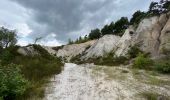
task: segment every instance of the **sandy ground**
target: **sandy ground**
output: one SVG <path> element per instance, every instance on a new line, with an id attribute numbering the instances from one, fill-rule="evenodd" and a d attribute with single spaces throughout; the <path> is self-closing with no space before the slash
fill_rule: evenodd
<path id="1" fill-rule="evenodd" d="M 75 64 L 70 63 L 66 63 L 64 67 L 64 69 L 61 74 L 57 75 L 51 79 L 50 84 L 47 85 L 45 96 L 44 100 L 147 100 L 147 95 L 152 94 L 156 95 L 159 98 L 163 98 L 164 96 L 168 98 L 170 97 L 170 77 L 165 75 L 159 75 L 156 73 L 142 71 L 134 70 L 130 69 L 125 66 L 114 67 L 102 66 L 97 66 L 90 64 L 77 65 Z"/>

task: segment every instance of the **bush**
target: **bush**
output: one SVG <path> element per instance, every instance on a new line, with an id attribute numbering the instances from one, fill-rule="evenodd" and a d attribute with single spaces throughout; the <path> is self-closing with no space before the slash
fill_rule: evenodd
<path id="1" fill-rule="evenodd" d="M 16 96 L 21 95 L 22 95 L 27 88 L 28 84 L 28 81 L 25 79 L 23 77 L 20 70 L 19 66 L 12 64 L 5 66 L 0 65 L 0 98 L 4 99 L 5 100 L 11 100 L 15 98 Z"/>
<path id="2" fill-rule="evenodd" d="M 168 61 L 163 61 L 156 63 L 154 67 L 156 71 L 163 73 L 170 73 L 170 62 Z"/>
<path id="3" fill-rule="evenodd" d="M 4 64 L 2 65 L 6 64 L 10 64 L 11 62 L 15 57 L 16 56 L 20 54 L 18 53 L 17 52 L 18 46 L 11 46 L 9 47 L 4 49 L 0 52 L 0 56 L 1 64 Z"/>
<path id="4" fill-rule="evenodd" d="M 144 53 L 139 49 L 138 45 L 135 45 L 131 47 L 128 51 L 128 53 L 127 53 L 130 59 L 135 58 L 136 58 L 139 53 Z"/>
<path id="5" fill-rule="evenodd" d="M 121 64 L 126 64 L 127 58 L 123 56 L 117 57 L 114 56 L 114 53 L 110 53 L 106 56 L 101 58 L 101 60 L 96 62 L 95 64 L 100 65 L 114 66 L 117 66 Z"/>
<path id="6" fill-rule="evenodd" d="M 78 55 L 72 58 L 70 61 L 76 63 L 76 64 L 89 63 L 94 63 L 96 65 L 102 65 L 113 66 L 117 66 L 121 64 L 127 64 L 125 63 L 129 60 L 127 58 L 123 56 L 117 57 L 114 56 L 114 53 L 109 53 L 103 57 L 99 57 L 89 58 L 87 60 L 83 60 L 83 61 L 80 59 L 81 55 Z"/>
<path id="7" fill-rule="evenodd" d="M 49 60 L 44 58 L 38 57 L 25 57 L 19 56 L 21 57 L 16 57 L 14 61 L 13 61 L 14 63 L 23 65 L 23 67 L 21 69 L 26 78 L 30 80 L 34 80 L 35 81 L 40 80 L 46 77 L 48 77 L 52 75 L 57 74 L 61 72 L 61 68 L 62 64 L 59 59 L 55 58 L 57 59 Z"/>
<path id="8" fill-rule="evenodd" d="M 40 45 L 33 44 L 33 48 L 38 51 L 43 58 L 52 59 L 53 59 L 55 58 L 51 55 L 50 55 L 48 51 L 47 51 Z"/>
<path id="9" fill-rule="evenodd" d="M 151 69 L 152 64 L 153 66 L 153 61 L 148 57 L 143 54 L 140 53 L 137 57 L 136 59 L 135 57 L 135 61 L 133 65 L 134 68 L 145 69 Z"/>

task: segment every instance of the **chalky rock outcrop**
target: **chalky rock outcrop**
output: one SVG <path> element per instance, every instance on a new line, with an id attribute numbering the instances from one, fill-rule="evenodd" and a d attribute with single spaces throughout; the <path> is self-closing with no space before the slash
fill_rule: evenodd
<path id="1" fill-rule="evenodd" d="M 118 41 L 120 40 L 120 37 L 119 36 L 111 35 L 106 35 L 104 36 L 98 40 L 97 39 L 96 43 L 95 43 L 85 52 L 86 54 L 81 58 L 86 59 L 96 57 L 98 57 L 103 56 L 103 55 L 108 53 L 114 50 L 116 50 Z"/>
<path id="2" fill-rule="evenodd" d="M 115 53 L 115 56 L 126 56 L 127 53 L 131 46 L 135 45 L 137 44 L 141 50 L 147 53 L 150 53 L 153 59 L 154 58 L 161 57 L 162 55 L 165 56 L 170 53 L 170 12 L 160 15 L 161 16 L 156 16 L 143 19 L 139 24 L 136 30 L 131 26 L 127 29 L 122 37 L 117 36 L 113 35 L 105 35 L 99 39 L 98 40 L 94 40 L 83 43 L 78 44 L 66 45 L 59 49 L 55 50 L 51 47 L 44 47 L 49 53 L 58 57 L 60 57 L 67 60 L 68 61 L 73 57 L 74 57 L 80 54 L 82 60 L 90 58 L 103 56 L 108 53 L 113 52 Z M 18 52 L 24 55 L 34 55 L 38 53 L 31 47 L 23 47 L 18 50 Z"/>
<path id="3" fill-rule="evenodd" d="M 58 50 L 56 54 L 57 54 L 58 57 L 64 58 L 69 61 L 71 58 L 77 55 L 81 54 L 87 50 L 85 49 L 87 49 L 91 46 L 97 41 L 95 40 L 91 40 L 93 41 L 84 42 L 86 43 L 77 44 L 67 45 L 63 47 L 63 48 Z"/>
<path id="4" fill-rule="evenodd" d="M 140 45 L 140 49 L 151 54 L 151 56 L 159 56 L 160 53 L 159 52 L 160 45 L 162 42 L 160 38 L 162 32 L 161 32 L 169 18 L 170 17 L 166 14 L 162 14 L 160 17 L 158 16 L 153 17 L 144 19 L 139 25 L 136 31 L 137 35 L 136 38 L 136 42 L 134 42 Z"/>
<path id="5" fill-rule="evenodd" d="M 117 47 L 116 51 L 115 52 L 115 56 L 125 56 L 127 53 L 129 49 L 133 44 L 134 40 L 134 38 L 136 35 L 136 33 L 133 27 L 134 26 L 130 26 L 125 32 L 123 36 L 122 36 L 118 42 L 116 47 Z"/>
<path id="6" fill-rule="evenodd" d="M 161 32 L 160 39 L 161 43 L 160 44 L 159 50 L 161 54 L 169 54 L 170 53 L 170 12 L 169 12 L 166 17 L 169 18 L 168 20 L 166 19 L 167 20 L 166 24 Z"/>

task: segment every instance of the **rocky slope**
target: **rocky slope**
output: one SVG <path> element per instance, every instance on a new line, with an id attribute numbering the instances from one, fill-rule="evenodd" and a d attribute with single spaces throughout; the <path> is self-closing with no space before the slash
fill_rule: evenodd
<path id="1" fill-rule="evenodd" d="M 136 44 L 138 44 L 140 49 L 145 52 L 150 53 L 153 58 L 160 57 L 163 55 L 166 55 L 170 53 L 170 11 L 169 13 L 163 14 L 161 15 L 143 19 L 135 30 L 132 25 L 127 29 L 122 37 L 117 36 L 113 35 L 106 35 L 97 40 L 94 40 L 79 44 L 66 45 L 59 49 L 60 50 L 55 50 L 51 47 L 44 47 L 50 54 L 55 55 L 62 58 L 67 60 L 68 61 L 73 57 L 74 57 L 80 54 L 82 55 L 81 59 L 85 59 L 102 56 L 110 52 L 114 52 L 116 57 L 117 56 L 126 56 L 127 52 L 130 48 L 132 46 Z M 38 53 L 34 52 L 32 51 L 34 51 L 32 47 L 23 47 L 18 50 L 20 53 L 25 55 L 29 54 L 33 55 Z"/>
<path id="2" fill-rule="evenodd" d="M 111 35 L 106 35 L 104 36 L 98 40 L 87 50 L 86 50 L 85 54 L 86 53 L 83 58 L 88 59 L 89 58 L 102 56 L 107 53 L 112 52 L 110 51 L 114 50 L 117 45 L 117 44 L 120 39 L 120 37 L 119 36 Z"/>
<path id="3" fill-rule="evenodd" d="M 87 59 L 89 58 L 102 56 L 107 53 L 111 52 L 115 52 L 115 55 L 118 56 L 125 56 L 130 47 L 136 44 L 138 44 L 140 49 L 145 52 L 150 53 L 153 58 L 155 57 L 159 57 L 168 53 L 169 53 L 170 49 L 170 11 L 169 13 L 163 14 L 159 16 L 149 17 L 151 18 L 146 18 L 142 20 L 136 30 L 135 28 L 134 30 L 133 26 L 131 26 L 127 29 L 122 37 L 111 35 L 106 35 L 101 38 L 98 40 L 91 43 L 90 42 L 91 46 L 90 48 L 86 50 L 85 47 L 87 46 L 82 46 L 80 45 L 88 44 L 88 42 L 86 43 L 76 45 L 69 45 L 59 50 L 58 49 L 57 56 L 59 56 L 69 58 L 77 55 L 83 53 L 82 59 Z"/>
<path id="4" fill-rule="evenodd" d="M 158 17 L 158 16 L 145 19 L 139 24 L 139 26 L 136 31 L 137 34 L 136 39 L 136 43 L 139 43 L 140 45 L 140 47 L 143 51 L 151 53 L 152 56 L 154 57 L 158 56 L 164 53 L 160 49 L 167 48 L 168 44 L 167 45 L 163 45 L 169 42 L 167 38 L 169 38 L 168 35 L 169 35 L 167 31 L 168 31 L 167 27 L 170 23 L 168 22 L 168 18 L 170 21 L 170 13 L 167 14 L 162 14 L 162 15 Z"/>

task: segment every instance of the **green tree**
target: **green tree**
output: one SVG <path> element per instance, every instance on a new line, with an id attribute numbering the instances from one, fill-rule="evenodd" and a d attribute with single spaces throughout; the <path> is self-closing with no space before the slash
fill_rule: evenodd
<path id="1" fill-rule="evenodd" d="M 70 38 L 68 40 L 68 44 L 73 44 L 73 42 Z"/>
<path id="2" fill-rule="evenodd" d="M 15 45 L 17 42 L 17 36 L 15 31 L 7 29 L 3 27 L 1 27 L 0 30 L 0 47 L 4 48 L 8 48 L 7 47 Z"/>
<path id="3" fill-rule="evenodd" d="M 145 16 L 146 15 L 145 12 L 142 12 L 139 10 L 137 11 L 133 14 L 131 19 L 130 20 L 130 24 L 132 25 L 137 24 L 137 26 L 140 22 L 142 18 L 143 19 Z"/>
<path id="4" fill-rule="evenodd" d="M 123 35 L 124 30 L 128 27 L 129 23 L 128 18 L 126 17 L 121 17 L 121 19 L 119 19 L 116 23 L 115 21 L 114 29 L 114 33 L 115 35 L 119 35 L 119 36 Z"/>
<path id="5" fill-rule="evenodd" d="M 113 34 L 114 28 L 114 22 L 111 22 L 110 25 L 105 25 L 101 30 L 102 35 L 111 34 Z"/>
<path id="6" fill-rule="evenodd" d="M 93 39 L 97 39 L 101 37 L 101 33 L 99 29 L 93 29 L 95 30 L 91 30 L 91 32 L 89 34 L 89 38 L 93 40 Z"/>
<path id="7" fill-rule="evenodd" d="M 170 1 L 168 0 L 161 0 L 160 3 L 162 4 L 162 8 L 163 12 L 166 12 L 170 10 Z"/>
<path id="8" fill-rule="evenodd" d="M 159 7 L 158 2 L 151 2 L 151 4 L 150 4 L 148 13 L 152 15 L 159 15 L 160 14 L 159 11 L 160 5 Z"/>

